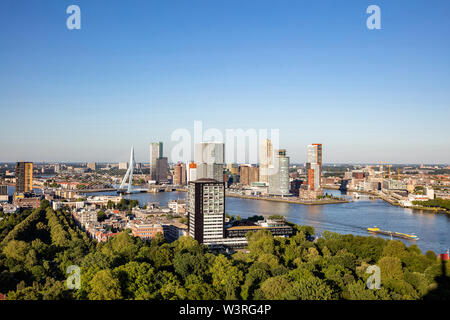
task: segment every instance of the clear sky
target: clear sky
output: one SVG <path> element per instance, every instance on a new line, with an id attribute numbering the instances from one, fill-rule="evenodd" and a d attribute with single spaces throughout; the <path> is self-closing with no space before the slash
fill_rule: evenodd
<path id="1" fill-rule="evenodd" d="M 149 162 L 149 142 L 164 141 L 165 155 L 170 156 L 171 133 L 178 128 L 193 130 L 194 120 L 202 120 L 204 128 L 280 129 L 280 146 L 286 148 L 292 162 L 305 162 L 306 146 L 311 143 L 323 143 L 325 162 L 450 163 L 450 1 L 400 1 L 204 0 L 145 0 L 141 1 L 65 0 L 1 0 L 0 8 L 0 161 L 127 161 L 130 145 L 135 147 L 137 161 Z M 66 8 L 73 3 L 81 7 L 81 30 L 68 30 Z M 376 3 L 381 9 L 381 30 L 368 30 L 366 7 Z"/>

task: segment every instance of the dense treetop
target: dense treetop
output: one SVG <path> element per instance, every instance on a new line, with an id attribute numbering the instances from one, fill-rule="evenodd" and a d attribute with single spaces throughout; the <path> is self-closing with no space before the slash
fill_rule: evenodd
<path id="1" fill-rule="evenodd" d="M 365 237 L 325 232 L 314 242 L 310 241 L 314 228 L 294 225 L 295 235 L 289 238 L 274 237 L 267 230 L 248 234 L 248 252 L 240 251 L 231 255 L 211 251 L 191 238 L 185 237 L 168 244 L 160 234 L 149 244 L 131 236 L 126 230 L 104 243 L 98 243 L 90 239 L 76 225 L 66 210 L 53 211 L 45 200 L 39 208 L 16 215 L 1 214 L 0 227 L 0 293 L 6 293 L 8 299 L 430 299 L 450 299 L 449 282 L 450 265 L 444 266 L 434 253 L 429 251 L 424 255 L 416 245 L 406 246 L 400 241 L 385 240 L 377 237 Z M 71 265 L 78 265 L 81 271 L 81 288 L 77 290 L 68 290 L 66 269 Z M 381 272 L 381 289 L 373 290 L 367 288 L 366 282 L 370 275 L 366 271 L 369 265 L 378 265 Z"/>

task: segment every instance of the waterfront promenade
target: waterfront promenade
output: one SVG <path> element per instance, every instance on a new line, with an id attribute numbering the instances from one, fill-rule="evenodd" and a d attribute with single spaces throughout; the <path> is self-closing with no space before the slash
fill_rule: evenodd
<path id="1" fill-rule="evenodd" d="M 341 199 L 328 199 L 306 200 L 301 200 L 297 197 L 271 197 L 261 196 L 241 195 L 234 193 L 226 192 L 226 197 L 231 197 L 244 199 L 257 200 L 261 200 L 279 202 L 308 205 L 319 205 L 334 204 L 347 203 L 351 200 Z"/>

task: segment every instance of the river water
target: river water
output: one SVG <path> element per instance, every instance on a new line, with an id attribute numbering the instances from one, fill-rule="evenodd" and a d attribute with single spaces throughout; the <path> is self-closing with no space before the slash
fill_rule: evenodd
<path id="1" fill-rule="evenodd" d="M 256 215 L 270 216 L 276 214 L 285 216 L 287 220 L 297 224 L 313 226 L 318 234 L 326 230 L 343 234 L 350 234 L 366 236 L 370 235 L 365 228 L 376 226 L 382 229 L 410 234 L 416 234 L 420 239 L 416 241 L 401 239 L 406 245 L 417 244 L 424 253 L 429 250 L 439 253 L 445 253 L 450 246 L 450 215 L 442 213 L 436 214 L 431 212 L 408 209 L 391 205 L 381 200 L 370 200 L 367 196 L 361 195 L 360 198 L 348 203 L 321 205 L 309 205 L 293 204 L 260 200 L 254 200 L 226 197 L 225 211 L 230 214 L 239 215 L 244 218 Z M 186 192 L 161 192 L 159 193 L 141 193 L 128 195 L 124 198 L 135 199 L 142 204 L 150 202 L 158 202 L 162 205 L 167 205 L 169 200 L 186 198 Z M 353 199 L 353 196 L 343 194 L 338 190 L 324 190 L 329 194 Z"/>
<path id="2" fill-rule="evenodd" d="M 313 226 L 318 234 L 326 230 L 343 234 L 350 234 L 366 236 L 370 235 L 365 228 L 376 226 L 382 229 L 410 234 L 415 234 L 419 237 L 418 241 L 399 239 L 408 245 L 416 243 L 424 254 L 428 249 L 437 253 L 445 253 L 450 246 L 450 215 L 442 213 L 437 214 L 427 211 L 414 210 L 390 205 L 382 200 L 371 200 L 366 196 L 362 196 L 352 202 L 342 204 L 312 205 L 293 204 L 260 200 L 254 200 L 226 197 L 225 211 L 230 214 L 239 215 L 244 218 L 256 215 L 270 216 L 276 214 L 285 216 L 287 220 L 297 224 Z M 185 192 L 161 192 L 159 193 L 142 193 L 125 195 L 125 198 L 138 200 L 141 205 L 151 202 L 158 202 L 164 206 L 171 200 L 187 198 Z M 347 197 L 353 199 L 352 195 L 344 195 L 338 190 L 325 190 L 328 194 Z M 117 195 L 113 192 L 98 193 L 98 195 Z"/>

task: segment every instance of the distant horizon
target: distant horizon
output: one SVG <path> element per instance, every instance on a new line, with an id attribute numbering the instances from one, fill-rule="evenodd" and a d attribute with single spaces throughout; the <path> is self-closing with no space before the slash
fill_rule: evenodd
<path id="1" fill-rule="evenodd" d="M 9 164 L 14 164 L 18 162 L 32 162 L 35 164 L 86 164 L 92 162 L 102 165 L 113 164 L 118 164 L 122 162 L 128 162 L 126 161 L 79 161 L 38 161 L 25 160 L 23 161 L 0 161 L 0 165 Z M 391 165 L 414 166 L 421 166 L 419 165 L 428 166 L 449 166 L 450 163 L 383 163 L 383 166 Z M 322 166 L 337 165 L 364 165 L 379 166 L 381 163 L 367 162 L 356 163 L 350 162 L 328 162 L 326 163 L 322 163 Z M 238 163 L 235 162 L 231 163 L 224 163 L 224 165 L 231 164 L 236 164 L 240 165 L 249 164 L 254 165 L 260 163 Z M 291 161 L 290 166 L 299 165 L 303 165 L 306 163 L 292 162 Z M 147 165 L 151 162 L 142 162 L 136 161 L 137 164 L 142 164 Z M 167 162 L 170 164 L 175 164 L 178 162 Z"/>
<path id="2" fill-rule="evenodd" d="M 137 162 L 149 161 L 149 142 L 164 141 L 164 154 L 172 161 L 170 151 L 177 142 L 172 140 L 174 131 L 184 130 L 194 134 L 193 125 L 196 120 L 202 121 L 205 128 L 224 132 L 229 129 L 279 129 L 280 147 L 286 150 L 292 162 L 305 163 L 307 145 L 318 141 L 324 145 L 323 161 L 334 163 L 438 163 L 450 163 L 450 37 L 450 1 L 438 0 L 431 5 L 426 1 L 380 1 L 381 29 L 370 30 L 366 25 L 368 1 L 333 1 L 263 0 L 251 2 L 237 0 L 217 1 L 98 1 L 76 0 L 81 12 L 81 30 L 69 30 L 66 25 L 68 0 L 24 1 L 2 0 L 0 4 L 0 39 L 3 49 L 0 53 L 0 107 L 2 122 L 0 129 L 0 158 L 10 162 L 30 158 L 33 162 L 62 161 L 89 162 L 128 161 L 130 145 L 135 145 Z"/>

